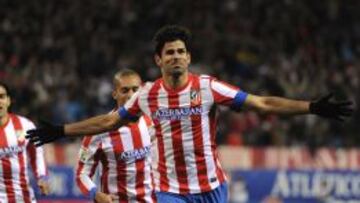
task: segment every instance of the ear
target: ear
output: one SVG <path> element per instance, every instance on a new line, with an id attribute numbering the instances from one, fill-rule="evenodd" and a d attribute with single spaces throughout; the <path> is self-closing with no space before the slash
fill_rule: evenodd
<path id="1" fill-rule="evenodd" d="M 188 56 L 187 57 L 189 65 L 191 62 L 191 53 L 189 52 L 187 54 Z"/>
<path id="2" fill-rule="evenodd" d="M 117 93 L 114 89 L 112 92 L 112 98 L 115 100 L 117 100 Z"/>
<path id="3" fill-rule="evenodd" d="M 155 62 L 157 66 L 160 66 L 161 64 L 161 59 L 159 55 L 157 54 L 155 54 L 154 57 Z"/>

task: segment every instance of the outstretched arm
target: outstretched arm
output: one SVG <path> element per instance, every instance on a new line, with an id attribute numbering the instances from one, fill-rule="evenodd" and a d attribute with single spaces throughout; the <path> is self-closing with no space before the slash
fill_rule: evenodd
<path id="1" fill-rule="evenodd" d="M 116 129 L 120 127 L 122 123 L 122 119 L 121 119 L 119 114 L 115 111 L 114 112 L 97 116 L 81 121 L 64 125 L 64 133 L 67 137 L 71 137 L 80 136 L 88 134 L 97 134 Z"/>
<path id="2" fill-rule="evenodd" d="M 289 114 L 305 114 L 310 112 L 309 108 L 310 104 L 310 102 L 306 101 L 302 101 L 287 99 L 281 97 L 265 96 L 258 96 L 250 94 L 249 93 L 244 103 L 245 107 L 251 108 L 263 113 L 268 113 Z"/>
<path id="3" fill-rule="evenodd" d="M 114 112 L 97 116 L 81 121 L 64 125 L 55 125 L 48 123 L 44 123 L 41 127 L 27 131 L 26 139 L 28 139 L 37 146 L 40 146 L 47 143 L 52 142 L 63 137 L 77 137 L 87 135 L 92 135 L 97 134 L 115 129 L 116 129 L 127 122 L 127 120 L 122 119 L 120 114 L 116 110 Z"/>
<path id="4" fill-rule="evenodd" d="M 338 102 L 330 101 L 333 96 L 332 94 L 325 96 L 316 101 L 311 102 L 307 101 L 303 101 L 287 99 L 279 97 L 275 97 L 259 96 L 248 94 L 244 103 L 246 107 L 252 108 L 261 112 L 269 113 L 288 114 L 286 115 L 297 114 L 305 114 L 309 113 L 318 115 L 322 117 L 334 119 L 340 121 L 344 121 L 344 118 L 351 116 L 353 112 L 352 103 L 351 101 L 346 101 Z"/>

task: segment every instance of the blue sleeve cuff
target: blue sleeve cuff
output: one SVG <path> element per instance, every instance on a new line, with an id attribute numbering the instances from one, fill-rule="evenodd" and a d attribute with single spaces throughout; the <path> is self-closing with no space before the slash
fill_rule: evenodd
<path id="1" fill-rule="evenodd" d="M 130 114 L 124 107 L 120 107 L 118 110 L 118 113 L 122 119 L 127 119 L 131 121 L 135 121 L 139 118 L 138 117 Z"/>
<path id="2" fill-rule="evenodd" d="M 89 191 L 89 196 L 90 200 L 94 200 L 96 195 L 97 189 L 98 188 L 94 187 Z"/>
<path id="3" fill-rule="evenodd" d="M 248 95 L 249 94 L 245 92 L 240 90 L 236 95 L 233 101 L 233 106 L 237 107 L 239 108 L 240 106 L 241 108 L 244 103 Z"/>
<path id="4" fill-rule="evenodd" d="M 118 114 L 119 114 L 121 118 L 127 118 L 129 116 L 129 112 L 123 107 L 120 107 L 118 110 Z"/>

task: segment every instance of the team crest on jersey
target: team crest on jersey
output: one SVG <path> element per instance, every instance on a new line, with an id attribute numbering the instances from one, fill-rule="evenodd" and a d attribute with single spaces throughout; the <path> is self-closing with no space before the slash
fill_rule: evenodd
<path id="1" fill-rule="evenodd" d="M 190 92 L 190 97 L 191 105 L 199 105 L 201 101 L 201 95 L 200 91 L 195 89 L 191 89 Z"/>
<path id="2" fill-rule="evenodd" d="M 17 142 L 18 140 L 19 145 L 24 143 L 25 141 L 25 132 L 22 130 L 17 130 L 16 129 L 15 134 L 17 138 Z"/>

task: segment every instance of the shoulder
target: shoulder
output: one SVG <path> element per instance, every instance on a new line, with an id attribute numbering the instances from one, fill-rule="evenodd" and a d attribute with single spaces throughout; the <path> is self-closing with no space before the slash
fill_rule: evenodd
<path id="1" fill-rule="evenodd" d="M 23 116 L 15 114 L 10 114 L 10 117 L 13 119 L 18 119 L 24 129 L 30 129 L 35 128 L 35 124 L 29 119 Z"/>

